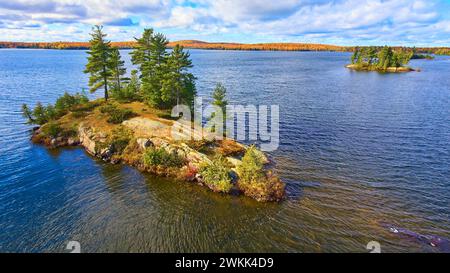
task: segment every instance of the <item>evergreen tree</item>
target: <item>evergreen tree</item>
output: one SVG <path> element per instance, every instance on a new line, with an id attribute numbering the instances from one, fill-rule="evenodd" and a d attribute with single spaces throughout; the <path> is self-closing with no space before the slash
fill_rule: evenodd
<path id="1" fill-rule="evenodd" d="M 113 93 L 118 94 L 122 93 L 123 83 L 128 83 L 129 79 L 123 76 L 126 74 L 125 62 L 121 59 L 121 56 L 118 48 L 113 48 L 111 51 L 111 55 L 109 63 L 109 68 L 111 71 L 111 75 L 109 81 L 110 86 Z"/>
<path id="2" fill-rule="evenodd" d="M 355 63 L 362 66 L 366 66 L 370 68 L 385 71 L 390 67 L 400 67 L 404 65 L 407 65 L 414 54 L 414 50 L 403 48 L 394 50 L 388 46 L 381 47 L 367 47 L 360 49 L 357 48 L 351 58 L 352 63 Z"/>
<path id="3" fill-rule="evenodd" d="M 228 102 L 226 99 L 226 95 L 227 91 L 225 87 L 221 83 L 217 83 L 212 95 L 213 101 L 213 105 L 220 107 L 222 109 L 223 123 L 223 130 L 225 136 L 226 134 L 226 125 L 227 115 L 226 108 L 228 104 Z M 214 112 L 211 118 L 214 118 L 216 114 Z M 213 128 L 213 131 L 215 131 L 215 128 Z"/>
<path id="4" fill-rule="evenodd" d="M 377 49 L 374 47 L 369 47 L 368 49 L 367 47 L 366 55 L 368 64 L 371 65 L 374 63 L 374 59 L 378 58 L 377 57 Z"/>
<path id="5" fill-rule="evenodd" d="M 226 94 L 227 90 L 226 89 L 221 83 L 217 83 L 212 95 L 213 99 L 213 105 L 219 106 L 223 111 L 223 112 L 225 116 L 225 111 L 228 104 L 228 102 L 226 99 Z"/>
<path id="6" fill-rule="evenodd" d="M 130 54 L 132 57 L 132 64 L 137 65 L 142 74 L 142 72 L 147 69 L 143 67 L 147 64 L 151 57 L 153 44 L 153 29 L 145 29 L 141 38 L 135 38 L 136 42 L 136 43 L 133 50 Z"/>
<path id="7" fill-rule="evenodd" d="M 139 100 L 141 99 L 140 92 L 140 84 L 138 72 L 137 70 L 132 70 L 130 80 L 126 87 L 126 96 L 127 96 L 134 99 Z"/>
<path id="8" fill-rule="evenodd" d="M 192 65 L 189 54 L 183 51 L 182 47 L 176 46 L 169 55 L 167 52 L 168 39 L 162 34 L 153 32 L 153 29 L 145 29 L 141 38 L 136 39 L 136 44 L 132 53 L 132 62 L 139 67 L 141 81 L 140 86 L 142 96 L 146 102 L 153 106 L 160 108 L 169 108 L 175 105 L 182 103 L 192 104 L 196 93 L 195 84 L 195 78 L 188 70 Z"/>
<path id="9" fill-rule="evenodd" d="M 166 102 L 162 94 L 162 86 L 166 72 L 166 64 L 168 55 L 166 51 L 168 41 L 163 34 L 154 34 L 153 29 L 145 29 L 142 38 L 136 39 L 137 44 L 131 54 L 133 64 L 138 65 L 141 73 L 141 87 L 143 96 L 148 103 L 156 107 L 165 107 Z"/>
<path id="10" fill-rule="evenodd" d="M 33 114 L 31 110 L 28 106 L 27 104 L 23 104 L 22 107 L 22 115 L 27 119 L 27 123 L 29 124 L 33 124 L 35 123 L 35 119 L 33 118 Z"/>
<path id="11" fill-rule="evenodd" d="M 182 102 L 192 106 L 196 92 L 195 85 L 195 78 L 192 74 L 188 72 L 188 69 L 193 67 L 192 62 L 190 59 L 190 54 L 183 51 L 183 47 L 176 45 L 167 59 L 164 78 L 162 86 L 161 97 L 165 107 L 170 107 L 175 105 L 179 105 Z"/>
<path id="12" fill-rule="evenodd" d="M 360 48 L 356 47 L 354 52 L 351 58 L 351 63 L 354 64 L 355 64 L 356 61 L 357 63 L 359 53 L 359 49 Z"/>
<path id="13" fill-rule="evenodd" d="M 46 109 L 39 101 L 33 111 L 34 120 L 38 125 L 42 125 L 48 122 L 49 121 Z"/>
<path id="14" fill-rule="evenodd" d="M 111 76 L 110 61 L 111 55 L 111 51 L 112 53 L 110 42 L 105 39 L 107 35 L 103 33 L 103 27 L 96 25 L 92 30 L 90 44 L 91 48 L 88 52 L 89 56 L 88 59 L 88 63 L 84 72 L 90 74 L 89 83 L 90 91 L 94 92 L 103 87 L 105 100 L 108 100 L 108 80 Z"/>
<path id="15" fill-rule="evenodd" d="M 392 58 L 392 50 L 390 47 L 386 46 L 379 51 L 378 56 L 378 63 L 377 65 L 378 69 L 385 71 L 387 68 L 391 66 Z"/>

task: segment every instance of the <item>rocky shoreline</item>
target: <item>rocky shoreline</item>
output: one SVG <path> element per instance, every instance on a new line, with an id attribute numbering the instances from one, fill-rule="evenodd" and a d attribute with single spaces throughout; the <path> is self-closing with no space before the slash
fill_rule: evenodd
<path id="1" fill-rule="evenodd" d="M 350 65 L 346 65 L 346 68 L 358 71 L 375 71 L 387 73 L 400 73 L 413 72 L 415 71 L 420 72 L 420 70 L 418 70 L 408 67 L 389 67 L 384 70 L 381 70 L 376 68 L 372 68 L 368 66 L 364 66 L 353 64 L 348 64 Z"/>
<path id="2" fill-rule="evenodd" d="M 137 117 L 116 126 L 115 131 L 107 130 L 101 126 L 96 126 L 80 119 L 70 122 L 78 127 L 69 134 L 62 132 L 55 136 L 48 136 L 43 129 L 46 125 L 34 128 L 32 134 L 33 143 L 42 144 L 51 149 L 75 146 L 82 146 L 90 155 L 112 164 L 125 164 L 134 167 L 143 172 L 151 173 L 158 176 L 162 176 L 199 184 L 206 187 L 215 192 L 223 192 L 212 183 L 206 183 L 199 171 L 203 165 L 212 164 L 213 157 L 219 154 L 225 158 L 229 165 L 232 188 L 228 193 L 245 195 L 261 202 L 278 202 L 284 199 L 285 191 L 285 185 L 272 171 L 272 163 L 264 153 L 255 149 L 263 160 L 264 170 L 264 181 L 251 186 L 240 183 L 239 167 L 242 163 L 242 159 L 249 147 L 230 139 L 208 141 L 204 140 L 183 142 L 174 140 L 167 134 L 171 121 L 167 120 Z M 183 159 L 183 166 L 162 166 L 145 164 L 143 159 L 145 152 L 149 149 L 162 150 Z M 127 132 L 129 139 L 126 144 L 120 142 L 120 132 Z"/>

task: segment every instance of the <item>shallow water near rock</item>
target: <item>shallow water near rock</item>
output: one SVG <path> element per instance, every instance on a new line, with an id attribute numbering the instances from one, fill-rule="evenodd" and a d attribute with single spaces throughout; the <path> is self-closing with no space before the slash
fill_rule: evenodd
<path id="1" fill-rule="evenodd" d="M 416 60 L 410 65 L 423 71 L 400 74 L 381 74 L 373 72 L 356 72 L 344 68 L 350 57 L 348 53 L 304 52 L 252 52 L 191 50 L 199 95 L 208 98 L 216 82 L 223 82 L 228 89 L 231 104 L 280 104 L 280 148 L 269 155 L 277 162 L 277 172 L 287 184 L 287 200 L 280 204 L 260 204 L 248 198 L 216 194 L 198 186 L 143 174 L 130 167 L 110 165 L 92 158 L 81 148 L 50 150 L 29 141 L 31 126 L 25 125 L 20 113 L 21 103 L 51 103 L 65 91 L 76 92 L 86 87 L 87 77 L 82 73 L 86 60 L 85 51 L 21 50 L 0 50 L 0 252 L 64 252 L 68 241 L 79 241 L 83 252 L 364 252 L 369 241 L 379 241 L 384 252 L 438 252 L 433 247 L 393 235 L 380 222 L 387 223 L 422 234 L 450 238 L 450 57 L 437 57 L 435 61 Z"/>

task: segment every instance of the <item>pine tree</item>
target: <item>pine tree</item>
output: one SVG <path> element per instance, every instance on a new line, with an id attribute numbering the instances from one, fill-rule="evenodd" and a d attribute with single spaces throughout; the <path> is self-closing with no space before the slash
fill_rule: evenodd
<path id="1" fill-rule="evenodd" d="M 141 93 L 146 102 L 153 106 L 160 108 L 169 108 L 182 102 L 192 105 L 196 91 L 195 86 L 195 78 L 188 70 L 192 65 L 189 54 L 183 51 L 182 47 L 176 46 L 169 55 L 167 52 L 168 39 L 162 34 L 153 32 L 153 29 L 145 29 L 142 37 L 136 39 L 136 44 L 132 53 L 131 52 L 133 64 L 138 66 L 141 74 Z"/>
<path id="2" fill-rule="evenodd" d="M 146 101 L 153 106 L 162 108 L 165 107 L 165 102 L 162 93 L 162 85 L 166 73 L 165 69 L 168 55 L 166 50 L 168 41 L 164 35 L 159 33 L 155 34 L 152 29 L 145 29 L 142 37 L 136 40 L 137 43 L 132 53 L 131 52 L 133 65 L 138 65 L 141 75 L 141 87 L 143 95 Z"/>
<path id="3" fill-rule="evenodd" d="M 138 72 L 137 70 L 132 70 L 131 72 L 131 76 L 130 80 L 126 86 L 125 90 L 126 88 L 125 96 L 128 98 L 136 100 L 141 100 L 140 87 L 140 82 Z"/>
<path id="4" fill-rule="evenodd" d="M 220 107 L 222 109 L 223 123 L 223 130 L 225 136 L 226 134 L 226 123 L 227 117 L 226 108 L 228 104 L 228 102 L 226 99 L 226 95 L 227 91 L 224 85 L 220 83 L 217 83 L 212 95 L 213 101 L 213 105 Z M 212 113 L 214 114 L 210 118 L 215 118 L 216 113 Z M 214 130 L 215 132 L 215 127 Z"/>
<path id="5" fill-rule="evenodd" d="M 351 63 L 354 64 L 355 64 L 355 62 L 359 59 L 358 57 L 359 53 L 359 49 L 360 48 L 356 47 L 353 54 L 351 58 Z"/>
<path id="6" fill-rule="evenodd" d="M 46 109 L 39 101 L 33 111 L 34 120 L 36 124 L 41 125 L 42 125 L 48 122 L 49 120 Z"/>
<path id="7" fill-rule="evenodd" d="M 28 106 L 27 104 L 23 104 L 22 107 L 22 115 L 27 119 L 27 123 L 30 124 L 34 124 L 35 122 L 35 118 L 34 120 L 33 114 L 31 110 Z"/>
<path id="8" fill-rule="evenodd" d="M 183 51 L 183 47 L 176 45 L 167 59 L 167 61 L 162 89 L 162 99 L 166 107 L 170 107 L 176 105 L 180 105 L 182 102 L 192 106 L 196 92 L 195 83 L 195 78 L 192 74 L 188 72 L 188 69 L 193 67 L 192 62 L 190 59 L 190 54 Z"/>
<path id="9" fill-rule="evenodd" d="M 384 71 L 390 66 L 392 57 L 392 51 L 390 47 L 386 46 L 379 51 L 378 56 L 378 61 L 377 68 L 382 70 Z"/>
<path id="10" fill-rule="evenodd" d="M 109 68 L 111 71 L 111 75 L 109 79 L 109 82 L 112 92 L 119 95 L 120 96 L 123 87 L 123 83 L 127 83 L 130 79 L 123 76 L 126 74 L 125 62 L 121 59 L 121 56 L 118 48 L 113 48 L 111 51 L 111 55 L 109 63 Z"/>
<path id="11" fill-rule="evenodd" d="M 145 29 L 143 34 L 141 38 L 135 38 L 136 42 L 136 46 L 135 44 L 133 51 L 129 54 L 132 56 L 132 61 L 133 65 L 137 65 L 142 74 L 143 70 L 147 70 L 144 67 L 150 59 L 151 58 L 153 43 L 153 29 Z M 141 77 L 143 76 L 141 73 Z"/>
<path id="12" fill-rule="evenodd" d="M 226 99 L 226 94 L 227 90 L 226 89 L 221 83 L 217 83 L 212 95 L 214 102 L 213 100 L 213 105 L 219 106 L 223 111 L 223 112 L 225 116 L 225 111 L 228 104 L 228 102 Z"/>
<path id="13" fill-rule="evenodd" d="M 88 63 L 84 72 L 90 74 L 89 83 L 90 91 L 94 92 L 103 87 L 105 100 L 108 100 L 108 80 L 112 75 L 110 67 L 110 63 L 111 53 L 112 52 L 110 42 L 105 39 L 107 35 L 103 33 L 103 27 L 96 25 L 92 30 L 90 44 L 91 48 L 88 52 L 89 56 L 88 59 Z"/>

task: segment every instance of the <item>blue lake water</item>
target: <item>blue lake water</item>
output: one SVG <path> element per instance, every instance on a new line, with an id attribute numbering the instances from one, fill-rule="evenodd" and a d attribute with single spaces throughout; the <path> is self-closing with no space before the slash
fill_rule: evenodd
<path id="1" fill-rule="evenodd" d="M 423 70 L 419 73 L 389 74 L 354 72 L 344 68 L 350 55 L 346 53 L 308 52 L 255 52 L 191 50 L 199 95 L 208 98 L 216 82 L 223 82 L 228 89 L 230 102 L 242 104 L 276 104 L 280 106 L 280 148 L 270 154 L 277 163 L 277 172 L 287 184 L 288 199 L 280 204 L 260 204 L 247 198 L 217 195 L 195 185 L 145 175 L 127 166 L 112 166 L 93 159 L 80 148 L 50 151 L 29 141 L 31 127 L 25 124 L 20 112 L 21 103 L 53 103 L 64 91 L 77 92 L 87 87 L 87 76 L 82 73 L 86 60 L 85 51 L 21 50 L 0 50 L 0 252 L 64 252 L 68 241 L 80 241 L 83 252 L 251 252 L 365 252 L 368 241 L 379 241 L 384 252 L 433 252 L 438 250 L 414 241 L 396 237 L 380 226 L 380 222 L 387 222 L 426 235 L 450 236 L 450 57 L 438 57 L 435 61 L 417 60 L 410 64 Z M 127 50 L 122 52 L 129 64 Z"/>

